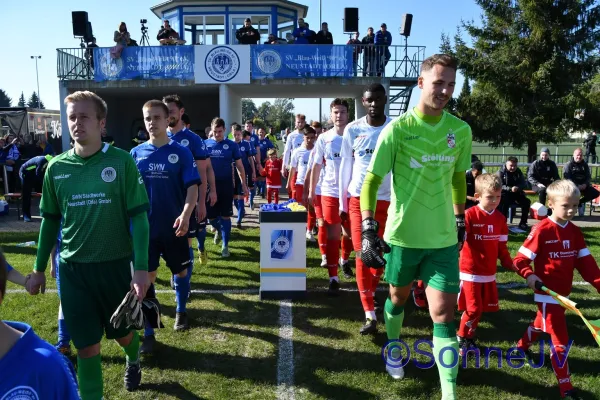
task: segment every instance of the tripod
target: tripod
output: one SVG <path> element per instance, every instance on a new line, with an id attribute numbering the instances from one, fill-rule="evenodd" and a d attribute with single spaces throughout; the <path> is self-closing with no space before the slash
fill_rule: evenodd
<path id="1" fill-rule="evenodd" d="M 408 77 L 408 68 L 411 63 L 410 58 L 409 58 L 407 53 L 408 51 L 407 36 L 405 36 L 404 51 L 404 56 L 403 58 L 398 65 L 395 72 L 394 76 L 396 76 L 399 70 L 401 69 L 402 65 L 404 65 L 404 77 Z M 412 71 L 413 73 L 413 68 L 411 64 L 411 73 Z"/>
<path id="2" fill-rule="evenodd" d="M 142 35 L 142 37 L 140 42 L 140 46 L 150 46 L 149 41 L 149 37 L 147 31 L 148 33 L 148 28 L 142 23 L 141 29 Z"/>

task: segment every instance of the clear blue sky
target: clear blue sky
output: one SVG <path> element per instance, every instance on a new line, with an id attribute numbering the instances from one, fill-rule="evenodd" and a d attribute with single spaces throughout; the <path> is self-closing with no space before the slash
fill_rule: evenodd
<path id="1" fill-rule="evenodd" d="M 0 65 L 0 88 L 5 90 L 12 99 L 15 106 L 22 90 L 27 100 L 36 87 L 35 62 L 29 56 L 41 54 L 42 58 L 38 62 L 41 99 L 47 108 L 59 109 L 58 80 L 56 76 L 56 48 L 78 47 L 79 43 L 72 35 L 71 11 L 87 10 L 99 46 L 113 46 L 112 36 L 121 20 L 125 21 L 134 39 L 139 40 L 141 34 L 139 20 L 143 18 L 148 20 L 150 38 L 152 44 L 161 22 L 148 8 L 163 1 L 126 0 L 107 0 L 96 2 L 65 0 L 50 3 L 46 0 L 14 1 L 10 6 L 3 9 L 4 32 L 19 32 L 9 40 L 5 40 L 2 46 L 4 57 Z M 382 0 L 367 3 L 356 0 L 322 0 L 322 20 L 328 23 L 336 43 L 346 43 L 348 36 L 344 35 L 342 21 L 345 7 L 358 7 L 361 37 L 368 27 L 373 26 L 377 31 L 381 23 L 385 22 L 393 36 L 394 45 L 403 43 L 402 38 L 398 33 L 403 13 L 412 13 L 414 17 L 409 45 L 426 45 L 426 56 L 438 52 L 441 32 L 453 34 L 461 20 L 480 19 L 480 11 L 473 0 Z M 300 99 L 295 101 L 296 111 L 305 113 L 310 119 L 318 119 L 318 99 Z M 319 26 L 319 0 L 294 0 L 309 7 L 307 20 L 313 30 Z M 418 93 L 414 92 L 411 104 L 415 103 Z M 255 98 L 257 106 L 264 100 Z M 458 89 L 463 82 L 460 78 L 457 83 Z M 216 0 L 223 3 L 227 0 Z"/>

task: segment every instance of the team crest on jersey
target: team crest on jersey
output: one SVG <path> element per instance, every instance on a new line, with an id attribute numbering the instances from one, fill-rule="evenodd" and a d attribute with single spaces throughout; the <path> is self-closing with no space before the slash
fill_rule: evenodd
<path id="1" fill-rule="evenodd" d="M 173 164 L 177 163 L 179 160 L 179 158 L 177 154 L 170 154 L 168 157 L 168 161 Z"/>
<path id="2" fill-rule="evenodd" d="M 2 400 L 39 400 L 39 397 L 36 391 L 32 388 L 28 386 L 19 386 L 14 388 L 5 394 L 2 398 Z"/>
<path id="3" fill-rule="evenodd" d="M 447 135 L 447 143 L 449 148 L 455 148 L 456 144 L 455 135 L 451 130 Z"/>
<path id="4" fill-rule="evenodd" d="M 229 146 L 226 144 L 224 144 L 223 147 L 224 150 L 228 150 Z"/>
<path id="5" fill-rule="evenodd" d="M 112 167 L 107 167 L 103 169 L 101 173 L 101 177 L 103 181 L 108 183 L 113 182 L 116 178 L 117 174 L 115 169 Z"/>
<path id="6" fill-rule="evenodd" d="M 180 143 L 182 146 L 187 147 L 189 144 L 189 140 L 185 139 L 183 139 Z"/>
<path id="7" fill-rule="evenodd" d="M 570 240 L 564 240 L 562 241 L 563 247 L 566 250 L 570 249 Z"/>

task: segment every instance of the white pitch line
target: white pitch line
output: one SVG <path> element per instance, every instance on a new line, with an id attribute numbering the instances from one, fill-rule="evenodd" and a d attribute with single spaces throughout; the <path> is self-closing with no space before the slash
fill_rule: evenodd
<path id="1" fill-rule="evenodd" d="M 193 294 L 258 294 L 260 289 L 194 289 L 190 291 Z M 524 283 L 512 282 L 511 283 L 499 284 L 496 286 L 501 289 L 523 288 L 528 286 Z M 9 289 L 5 292 L 15 294 L 26 293 L 26 289 Z M 591 285 L 587 282 L 583 281 L 574 281 L 572 286 L 586 286 Z M 329 289 L 324 287 L 322 288 L 318 288 L 308 289 L 307 292 L 325 292 Z M 167 293 L 175 293 L 175 290 L 165 289 L 157 289 L 156 293 L 162 294 Z M 359 290 L 355 288 L 340 288 L 340 291 L 345 292 L 356 292 Z M 376 291 L 381 292 L 388 291 L 388 287 L 379 287 Z M 46 293 L 57 293 L 57 289 L 47 289 Z"/>
<path id="2" fill-rule="evenodd" d="M 294 377 L 294 361 L 293 342 L 292 338 L 293 334 L 292 303 L 290 300 L 284 300 L 280 302 L 279 319 L 280 328 L 279 331 L 279 352 L 277 364 L 277 400 L 295 400 Z"/>

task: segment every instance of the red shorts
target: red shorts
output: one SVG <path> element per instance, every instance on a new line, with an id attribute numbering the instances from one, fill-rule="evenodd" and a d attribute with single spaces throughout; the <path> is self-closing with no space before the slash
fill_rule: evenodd
<path id="1" fill-rule="evenodd" d="M 293 189 L 294 196 L 294 200 L 295 198 L 296 202 L 303 205 L 303 197 L 304 185 L 296 184 L 294 190 Z"/>
<path id="2" fill-rule="evenodd" d="M 315 195 L 315 197 L 313 201 L 313 205 L 315 212 L 315 214 L 317 219 L 323 219 L 323 211 L 321 201 L 322 203 L 322 199 L 321 195 Z"/>
<path id="3" fill-rule="evenodd" d="M 360 207 L 360 197 L 351 197 L 349 200 L 349 219 L 354 252 L 361 251 L 362 245 L 362 241 L 361 237 L 362 231 L 361 227 L 362 217 Z M 377 203 L 374 218 L 379 224 L 379 230 L 378 234 L 382 239 L 387 219 L 387 213 L 390 203 L 389 201 L 378 200 Z"/>
<path id="4" fill-rule="evenodd" d="M 339 212 L 339 199 L 334 197 L 325 196 L 321 196 L 321 202 L 323 214 L 323 217 L 326 223 L 330 225 L 341 224 L 342 221 Z"/>
<path id="5" fill-rule="evenodd" d="M 482 283 L 462 280 L 460 282 L 460 290 L 458 298 L 458 310 L 478 314 L 484 312 L 496 312 L 499 310 L 497 286 L 495 281 Z"/>

